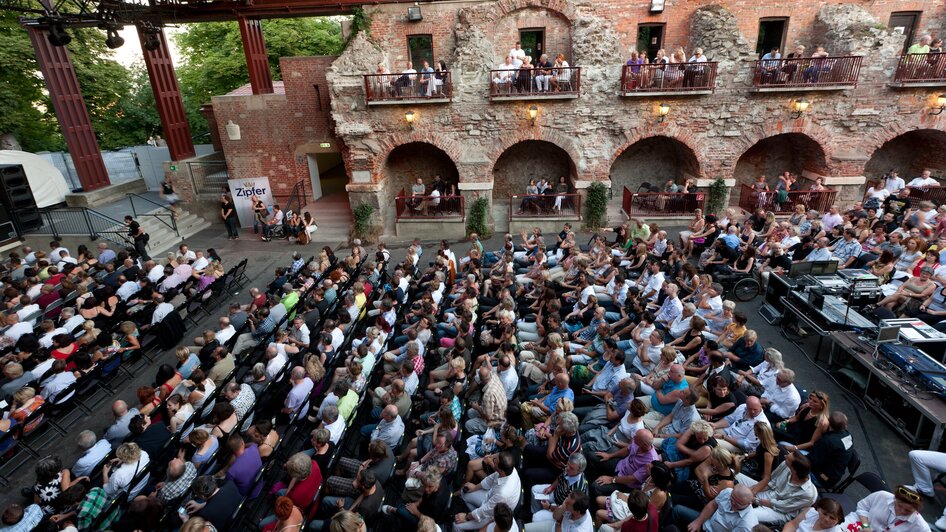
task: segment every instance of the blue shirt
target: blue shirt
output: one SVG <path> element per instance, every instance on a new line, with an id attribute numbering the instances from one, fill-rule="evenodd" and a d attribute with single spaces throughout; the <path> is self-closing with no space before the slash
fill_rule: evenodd
<path id="1" fill-rule="evenodd" d="M 670 379 L 669 379 L 660 387 L 660 392 L 665 396 L 674 391 L 688 388 L 688 384 L 686 380 L 682 380 L 679 384 Z M 668 404 L 661 404 L 657 397 L 656 393 L 655 395 L 651 396 L 651 405 L 652 409 L 664 415 L 670 414 L 673 410 L 677 402 L 673 402 Z"/>
<path id="2" fill-rule="evenodd" d="M 569 388 L 562 390 L 554 386 L 552 390 L 542 403 L 549 409 L 549 414 L 554 414 L 556 409 L 557 403 L 560 398 L 564 397 L 574 401 L 574 392 Z"/>
<path id="3" fill-rule="evenodd" d="M 728 233 L 721 238 L 728 247 L 732 249 L 738 249 L 741 242 L 739 237 L 737 235 Z"/>
<path id="4" fill-rule="evenodd" d="M 616 366 L 609 361 L 598 374 L 592 386 L 592 391 L 600 392 L 609 390 L 616 386 L 621 380 L 627 376 L 627 372 L 623 363 Z"/>
<path id="5" fill-rule="evenodd" d="M 832 259 L 831 251 L 826 248 L 816 248 L 804 259 L 808 262 L 821 261 L 827 261 Z"/>

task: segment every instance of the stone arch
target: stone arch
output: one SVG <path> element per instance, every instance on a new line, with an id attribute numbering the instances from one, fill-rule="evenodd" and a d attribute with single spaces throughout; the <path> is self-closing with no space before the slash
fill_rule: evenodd
<path id="1" fill-rule="evenodd" d="M 406 133 L 384 135 L 378 142 L 377 147 L 374 151 L 378 154 L 373 158 L 372 172 L 376 181 L 384 178 L 383 171 L 391 152 L 403 145 L 414 143 L 429 144 L 445 154 L 455 166 L 462 158 L 464 151 L 463 145 L 452 138 L 441 133 L 414 130 Z"/>
<path id="2" fill-rule="evenodd" d="M 942 179 L 946 174 L 946 131 L 935 129 L 917 129 L 906 131 L 902 131 L 886 140 L 872 151 L 871 155 L 864 168 L 864 175 L 869 179 L 878 179 L 891 169 L 896 169 L 903 178 L 908 180 L 913 176 L 919 175 L 924 169 L 930 169 L 936 177 Z"/>
<path id="3" fill-rule="evenodd" d="M 760 174 L 765 175 L 770 187 L 774 187 L 778 175 L 786 171 L 799 175 L 808 174 L 829 175 L 828 154 L 824 148 L 825 144 L 804 133 L 796 132 L 786 132 L 762 138 L 743 150 L 734 167 L 733 174 L 737 188 L 742 184 L 751 185 Z M 740 193 L 737 189 L 730 197 L 738 198 Z"/>
<path id="4" fill-rule="evenodd" d="M 553 181 L 564 175 L 573 187 L 577 174 L 577 170 L 573 157 L 568 151 L 552 142 L 540 139 L 524 139 L 507 146 L 494 160 L 492 167 L 494 200 L 504 200 L 512 194 L 523 194 L 531 179 L 546 178 Z"/>
<path id="5" fill-rule="evenodd" d="M 578 16 L 577 9 L 572 1 L 566 0 L 508 0 L 499 2 L 491 3 L 460 10 L 459 15 L 460 23 L 464 25 L 480 26 L 493 23 L 504 17 L 517 11 L 533 8 L 545 9 L 556 13 L 566 19 L 570 24 L 574 24 Z"/>
<path id="6" fill-rule="evenodd" d="M 612 156 L 609 174 L 615 197 L 618 197 L 625 186 L 634 193 L 644 184 L 660 187 L 670 178 L 680 185 L 688 178 L 698 178 L 701 174 L 701 165 L 695 149 L 689 144 L 676 137 L 658 134 L 639 137 L 627 143 Z"/>
<path id="7" fill-rule="evenodd" d="M 814 123 L 810 120 L 803 119 L 795 121 L 791 127 L 786 127 L 785 121 L 779 121 L 768 125 L 751 127 L 745 130 L 741 137 L 734 137 L 735 142 L 734 153 L 743 153 L 762 141 L 769 138 L 787 134 L 800 134 L 812 140 L 819 145 L 820 149 L 824 154 L 826 163 L 832 159 L 832 141 L 835 136 L 831 134 L 821 126 Z M 825 164 L 824 172 L 828 174 L 829 166 Z"/>
<path id="8" fill-rule="evenodd" d="M 411 194 L 411 186 L 419 177 L 429 187 L 435 175 L 440 175 L 448 186 L 458 184 L 458 170 L 454 159 L 444 150 L 432 143 L 421 141 L 411 141 L 397 146 L 390 150 L 384 158 L 381 172 L 384 186 L 390 195 L 398 194 L 403 188 L 406 194 Z"/>
<path id="9" fill-rule="evenodd" d="M 524 141 L 532 140 L 539 141 L 544 141 L 564 151 L 569 157 L 572 170 L 570 176 L 573 180 L 582 178 L 581 174 L 585 169 L 581 152 L 573 139 L 554 131 L 539 127 L 523 128 L 507 133 L 487 156 L 491 168 L 495 167 L 498 160 L 509 148 Z"/>

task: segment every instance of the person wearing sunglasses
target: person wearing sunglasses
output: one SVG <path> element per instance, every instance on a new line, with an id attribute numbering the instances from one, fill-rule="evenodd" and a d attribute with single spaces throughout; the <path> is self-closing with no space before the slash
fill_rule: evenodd
<path id="1" fill-rule="evenodd" d="M 846 516 L 842 529 L 847 531 L 849 525 L 859 522 L 862 532 L 930 532 L 930 527 L 920 513 L 922 506 L 922 495 L 909 486 L 899 485 L 892 492 L 880 491 L 872 493 L 858 502 L 855 511 Z"/>

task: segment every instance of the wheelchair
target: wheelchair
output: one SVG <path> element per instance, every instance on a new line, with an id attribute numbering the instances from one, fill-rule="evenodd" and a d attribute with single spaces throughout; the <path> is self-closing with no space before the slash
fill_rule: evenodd
<path id="1" fill-rule="evenodd" d="M 752 272 L 747 273 L 732 273 L 718 276 L 717 280 L 724 288 L 726 293 L 736 300 L 742 302 L 747 302 L 753 300 L 761 291 L 761 285 Z"/>

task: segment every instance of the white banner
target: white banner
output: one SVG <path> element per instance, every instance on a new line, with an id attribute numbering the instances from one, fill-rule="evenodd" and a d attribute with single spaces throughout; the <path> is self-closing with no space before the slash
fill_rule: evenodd
<path id="1" fill-rule="evenodd" d="M 255 177 L 257 178 L 233 179 L 228 180 L 229 187 L 236 209 L 241 227 L 252 227 L 254 220 L 253 202 L 252 198 L 254 195 L 264 202 L 267 207 L 273 206 L 273 200 L 268 177 Z"/>

